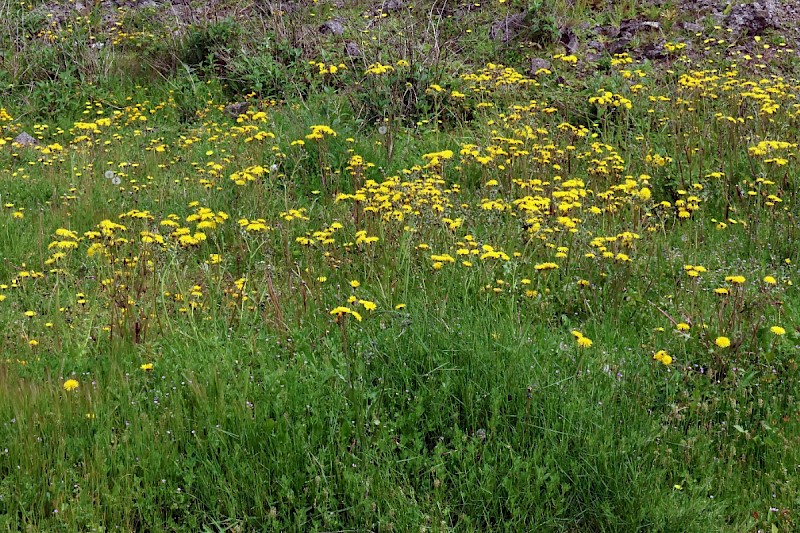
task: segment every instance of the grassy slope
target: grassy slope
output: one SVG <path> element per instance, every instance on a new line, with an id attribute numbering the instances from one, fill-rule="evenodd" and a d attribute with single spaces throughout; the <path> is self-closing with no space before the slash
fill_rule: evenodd
<path id="1" fill-rule="evenodd" d="M 64 18 L 50 7 L 13 6 L 3 48 L 26 53 L 5 56 L 5 146 L 0 147 L 0 271 L 3 362 L 0 366 L 0 525 L 13 530 L 329 530 L 793 531 L 798 504 L 797 319 L 797 146 L 757 146 L 761 140 L 796 142 L 796 54 L 779 34 L 758 41 L 709 26 L 699 34 L 679 32 L 679 7 L 597 9 L 544 3 L 521 36 L 505 45 L 487 38 L 490 22 L 521 9 L 519 5 L 419 6 L 385 15 L 364 5 L 318 3 L 280 13 L 234 4 L 214 8 L 232 18 L 179 14 L 173 27 L 155 24 L 152 11 L 115 14 L 90 7 Z M 567 23 L 586 41 L 585 21 L 613 24 L 635 15 L 660 20 L 663 33 L 638 33 L 630 46 L 670 42 L 661 61 L 602 55 L 596 60 L 552 59 L 552 72 L 529 77 L 527 60 L 564 52 L 546 32 Z M 344 36 L 319 35 L 316 25 L 336 14 L 346 18 Z M 221 108 L 251 91 L 249 112 L 237 122 Z M 41 137 L 39 148 L 13 147 L 9 140 L 23 129 Z M 313 125 L 328 125 L 337 134 L 307 139 Z M 365 57 L 346 58 L 346 41 L 357 41 Z M 125 226 L 92 236 L 104 218 Z M 668 365 L 651 358 L 662 349 L 673 358 Z M 48 30 L 48 9 L 60 23 Z M 340 305 L 355 314 L 330 315 Z M 268 232 L 250 224 L 261 217 Z"/>

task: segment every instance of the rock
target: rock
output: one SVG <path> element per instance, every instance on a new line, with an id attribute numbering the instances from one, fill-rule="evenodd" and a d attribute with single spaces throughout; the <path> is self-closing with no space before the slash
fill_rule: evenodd
<path id="1" fill-rule="evenodd" d="M 578 38 L 572 30 L 571 28 L 566 27 L 561 30 L 561 33 L 559 41 L 565 48 L 569 54 L 573 54 L 577 51 L 579 44 Z"/>
<path id="2" fill-rule="evenodd" d="M 370 9 L 369 14 L 374 17 L 381 14 L 400 10 L 406 7 L 406 3 L 402 0 L 387 0 L 383 2 L 375 5 Z"/>
<path id="3" fill-rule="evenodd" d="M 626 19 L 620 25 L 618 35 L 621 38 L 632 38 L 637 33 L 641 31 L 656 31 L 660 29 L 660 24 L 655 21 L 642 21 L 635 19 Z"/>
<path id="4" fill-rule="evenodd" d="M 345 54 L 350 58 L 358 58 L 362 56 L 362 52 L 359 46 L 356 42 L 352 41 L 345 42 Z"/>
<path id="5" fill-rule="evenodd" d="M 587 42 L 586 46 L 588 50 L 593 50 L 596 52 L 600 52 L 604 51 L 606 47 L 605 43 L 596 40 L 592 40 L 592 41 Z"/>
<path id="6" fill-rule="evenodd" d="M 249 102 L 244 101 L 242 102 L 237 102 L 226 106 L 224 110 L 227 114 L 233 118 L 237 118 L 238 116 L 246 113 L 250 106 Z"/>
<path id="7" fill-rule="evenodd" d="M 745 33 L 751 36 L 760 35 L 769 29 L 776 29 L 780 27 L 780 23 L 778 15 L 778 9 L 775 0 L 765 0 L 748 4 L 741 4 L 733 6 L 730 12 L 724 19 L 724 24 L 737 33 Z"/>
<path id="8" fill-rule="evenodd" d="M 340 35 L 344 34 L 345 28 L 342 19 L 337 19 L 327 21 L 319 26 L 318 30 L 321 34 L 325 34 Z"/>
<path id="9" fill-rule="evenodd" d="M 640 50 L 640 54 L 646 58 L 652 60 L 663 60 L 668 58 L 668 54 L 664 46 L 664 42 L 657 43 L 650 43 L 646 45 Z"/>
<path id="10" fill-rule="evenodd" d="M 490 39 L 495 40 L 500 40 L 505 43 L 509 42 L 519 33 L 523 26 L 525 15 L 524 13 L 510 15 L 501 20 L 496 20 L 492 25 L 489 32 Z"/>
<path id="11" fill-rule="evenodd" d="M 683 30 L 689 33 L 699 33 L 703 32 L 705 28 L 702 24 L 690 22 L 683 22 L 679 24 Z"/>
<path id="12" fill-rule="evenodd" d="M 22 132 L 13 139 L 13 143 L 25 147 L 34 146 L 39 145 L 39 141 L 35 138 L 30 135 L 26 132 Z"/>
<path id="13" fill-rule="evenodd" d="M 551 62 L 545 59 L 539 58 L 531 58 L 530 75 L 533 76 L 538 74 L 541 69 L 551 70 Z"/>
<path id="14" fill-rule="evenodd" d="M 615 39 L 606 46 L 606 50 L 613 55 L 620 54 L 627 51 L 631 41 L 638 32 L 643 31 L 655 31 L 660 30 L 660 24 L 655 21 L 643 21 L 635 19 L 628 19 L 621 22 L 619 29 L 604 27 L 600 29 L 599 33 L 604 34 Z"/>
<path id="15" fill-rule="evenodd" d="M 607 52 L 612 55 L 622 54 L 622 53 L 626 52 L 631 41 L 631 38 L 620 38 L 608 44 L 606 48 Z"/>
<path id="16" fill-rule="evenodd" d="M 388 0 L 383 3 L 380 9 L 384 11 L 396 11 L 402 9 L 407 6 L 403 0 Z"/>

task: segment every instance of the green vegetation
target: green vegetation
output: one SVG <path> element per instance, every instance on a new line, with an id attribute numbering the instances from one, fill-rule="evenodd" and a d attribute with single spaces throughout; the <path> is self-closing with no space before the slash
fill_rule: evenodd
<path id="1" fill-rule="evenodd" d="M 0 40 L 0 455 L 0 527 L 10 531 L 664 531 L 796 531 L 800 501 L 800 385 L 797 361 L 800 327 L 797 127 L 800 115 L 797 51 L 780 31 L 747 37 L 706 21 L 703 31 L 682 31 L 691 14 L 667 2 L 658 9 L 624 1 L 605 9 L 590 2 L 541 1 L 458 4 L 318 3 L 239 5 L 167 11 L 162 5 L 114 10 L 102 5 L 9 4 Z M 592 51 L 587 43 L 595 25 L 618 26 L 647 18 L 660 22 L 631 33 L 619 54 L 595 49 L 616 43 L 607 31 Z M 14 142 L 24 130 L 37 144 Z"/>

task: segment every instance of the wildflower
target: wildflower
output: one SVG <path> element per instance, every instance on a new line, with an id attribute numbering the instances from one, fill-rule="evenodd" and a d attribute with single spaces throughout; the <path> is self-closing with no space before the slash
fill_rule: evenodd
<path id="1" fill-rule="evenodd" d="M 145 363 L 141 365 L 140 364 L 140 369 L 146 372 L 148 372 L 152 371 L 154 367 L 153 363 Z"/>
<path id="2" fill-rule="evenodd" d="M 577 341 L 579 346 L 583 348 L 588 348 L 592 346 L 593 342 L 593 341 L 588 338 L 584 336 L 583 336 L 577 339 Z"/>
<path id="3" fill-rule="evenodd" d="M 775 285 L 777 283 L 775 278 L 772 276 L 768 276 L 770 275 L 766 276 L 763 279 L 764 282 L 771 285 Z"/>
<path id="4" fill-rule="evenodd" d="M 360 286 L 360 282 L 356 280 L 351 280 L 349 283 L 352 288 L 357 288 Z"/>
<path id="5" fill-rule="evenodd" d="M 574 330 L 570 333 L 575 337 L 579 347 L 584 348 L 588 348 L 592 346 L 593 342 L 592 340 L 584 336 L 580 331 Z"/>
<path id="6" fill-rule="evenodd" d="M 660 362 L 666 366 L 670 365 L 674 359 L 664 350 L 660 350 L 653 355 L 653 359 Z"/>
<path id="7" fill-rule="evenodd" d="M 727 295 L 729 294 L 729 290 L 728 289 L 723 287 L 724 288 L 718 288 L 714 289 L 714 292 L 719 295 Z"/>
<path id="8" fill-rule="evenodd" d="M 723 348 L 725 348 L 729 347 L 731 343 L 730 339 L 724 336 L 721 336 L 716 338 L 715 343 L 718 347 Z"/>
<path id="9" fill-rule="evenodd" d="M 685 323 L 681 322 L 683 323 L 678 323 L 676 326 L 677 329 L 682 332 L 685 332 L 690 330 L 690 328 L 689 324 Z"/>
<path id="10" fill-rule="evenodd" d="M 350 314 L 360 322 L 362 321 L 362 317 L 359 313 L 354 311 L 347 307 L 339 306 L 330 311 L 330 315 L 335 315 L 339 318 L 346 314 Z"/>
<path id="11" fill-rule="evenodd" d="M 777 326 L 771 326 L 770 331 L 774 334 L 780 336 L 785 335 L 786 331 L 783 327 Z"/>
<path id="12" fill-rule="evenodd" d="M 734 284 L 741 284 L 745 283 L 746 279 L 744 276 L 739 275 L 736 275 L 732 276 L 727 276 L 724 281 Z"/>
<path id="13" fill-rule="evenodd" d="M 358 300 L 358 301 L 366 310 L 371 311 L 375 310 L 377 307 L 375 303 L 371 301 L 363 300 Z"/>
<path id="14" fill-rule="evenodd" d="M 73 379 L 68 379 L 70 380 L 65 381 L 63 385 L 64 390 L 68 392 L 72 391 L 78 388 L 79 387 L 79 383 L 77 380 Z"/>

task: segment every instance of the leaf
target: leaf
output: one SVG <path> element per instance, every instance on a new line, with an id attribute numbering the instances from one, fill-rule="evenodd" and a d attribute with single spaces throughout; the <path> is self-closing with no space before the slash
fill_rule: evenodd
<path id="1" fill-rule="evenodd" d="M 746 433 L 746 432 L 743 428 L 743 427 L 737 424 L 733 426 L 738 432 L 742 433 Z"/>

